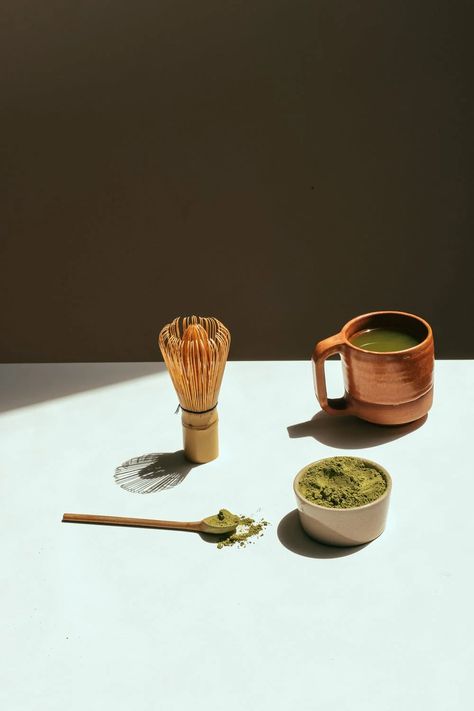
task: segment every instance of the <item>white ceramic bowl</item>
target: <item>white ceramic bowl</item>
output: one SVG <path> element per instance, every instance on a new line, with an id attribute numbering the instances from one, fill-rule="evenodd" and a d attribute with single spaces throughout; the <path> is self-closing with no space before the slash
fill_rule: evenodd
<path id="1" fill-rule="evenodd" d="M 386 521 L 392 485 L 392 481 L 388 472 L 380 465 L 374 461 L 359 457 L 358 459 L 376 468 L 386 479 L 387 487 L 383 495 L 371 503 L 359 507 L 349 508 L 331 508 L 318 505 L 305 499 L 298 490 L 297 484 L 309 467 L 333 457 L 319 460 L 305 466 L 295 477 L 293 487 L 295 493 L 301 525 L 309 536 L 325 544 L 339 546 L 352 546 L 364 544 L 377 538 L 384 530 Z"/>

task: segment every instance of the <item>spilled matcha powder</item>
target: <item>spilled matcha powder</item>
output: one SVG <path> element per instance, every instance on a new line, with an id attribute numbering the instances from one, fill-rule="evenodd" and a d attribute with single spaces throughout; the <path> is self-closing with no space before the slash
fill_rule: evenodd
<path id="1" fill-rule="evenodd" d="M 234 526 L 234 530 L 215 536 L 215 540 L 218 548 L 228 547 L 236 545 L 239 547 L 245 547 L 263 535 L 265 529 L 269 524 L 263 518 L 257 521 L 250 517 L 240 516 L 233 514 L 225 509 L 221 509 L 218 514 L 205 518 L 206 524 L 215 528 Z"/>
<path id="2" fill-rule="evenodd" d="M 381 497 L 387 489 L 387 482 L 382 473 L 375 467 L 356 457 L 339 456 L 325 459 L 309 467 L 297 484 L 299 493 L 309 502 L 329 508 L 348 508 L 359 507 L 372 502 Z"/>
<path id="3" fill-rule="evenodd" d="M 240 516 L 240 518 L 235 532 L 229 534 L 218 541 L 217 546 L 219 548 L 237 545 L 240 547 L 244 547 L 249 543 L 254 543 L 255 541 L 251 540 L 262 536 L 268 522 L 262 519 L 259 522 L 249 517 Z"/>

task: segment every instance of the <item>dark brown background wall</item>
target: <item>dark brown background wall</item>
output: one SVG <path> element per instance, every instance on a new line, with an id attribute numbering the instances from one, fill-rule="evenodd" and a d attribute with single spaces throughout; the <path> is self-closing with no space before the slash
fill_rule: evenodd
<path id="1" fill-rule="evenodd" d="M 440 357 L 473 357 L 471 217 L 473 161 L 472 32 L 474 15 L 472 2 L 315 0 L 53 0 L 2 0 L 0 13 L 1 131 L 1 360 L 8 361 L 152 360 L 158 357 L 154 338 L 162 325 L 176 315 L 195 312 L 220 317 L 234 332 L 232 358 L 308 358 L 315 341 L 334 332 L 351 316 L 377 308 L 396 308 L 418 312 L 433 323 Z"/>

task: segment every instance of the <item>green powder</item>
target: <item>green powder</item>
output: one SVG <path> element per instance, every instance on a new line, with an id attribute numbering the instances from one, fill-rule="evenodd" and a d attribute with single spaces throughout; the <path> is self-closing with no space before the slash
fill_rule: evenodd
<path id="1" fill-rule="evenodd" d="M 268 522 L 262 519 L 257 521 L 249 517 L 239 516 L 236 530 L 233 532 L 217 537 L 217 548 L 229 547 L 236 545 L 240 547 L 245 547 L 250 543 L 254 543 L 256 539 L 262 536 L 266 527 L 269 525 Z"/>
<path id="2" fill-rule="evenodd" d="M 204 520 L 209 526 L 220 527 L 237 526 L 240 520 L 240 517 L 232 513 L 226 509 L 221 509 L 216 515 L 208 517 Z"/>
<path id="3" fill-rule="evenodd" d="M 356 457 L 339 456 L 323 460 L 309 467 L 298 483 L 297 487 L 300 494 L 311 503 L 330 508 L 350 508 L 363 506 L 381 497 L 387 489 L 387 481 L 381 472 L 373 466 Z"/>

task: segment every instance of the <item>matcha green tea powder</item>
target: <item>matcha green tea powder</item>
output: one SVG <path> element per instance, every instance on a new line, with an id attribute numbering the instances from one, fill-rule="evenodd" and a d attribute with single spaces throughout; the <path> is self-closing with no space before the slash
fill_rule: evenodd
<path id="1" fill-rule="evenodd" d="M 309 502 L 329 508 L 350 508 L 363 506 L 374 501 L 382 496 L 387 488 L 387 481 L 379 469 L 357 457 L 339 456 L 326 459 L 316 463 L 308 468 L 297 484 L 298 492 Z"/>
<path id="2" fill-rule="evenodd" d="M 237 516 L 222 508 L 215 518 L 222 521 L 224 517 L 229 522 L 236 523 L 236 529 L 230 533 L 226 533 L 216 537 L 217 548 L 221 549 L 225 547 L 237 546 L 241 548 L 245 547 L 249 544 L 254 543 L 256 539 L 262 536 L 266 528 L 269 524 L 264 519 L 256 520 L 250 517 L 241 516 Z M 211 517 L 205 520 L 210 521 Z"/>
<path id="3" fill-rule="evenodd" d="M 235 526 L 235 527 L 239 524 L 240 518 L 239 516 L 232 513 L 226 509 L 220 509 L 218 514 L 206 518 L 205 521 L 208 525 L 218 528 L 231 526 Z"/>

